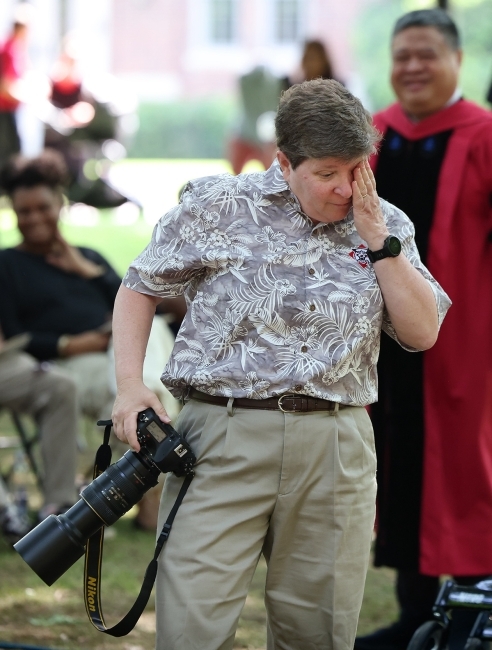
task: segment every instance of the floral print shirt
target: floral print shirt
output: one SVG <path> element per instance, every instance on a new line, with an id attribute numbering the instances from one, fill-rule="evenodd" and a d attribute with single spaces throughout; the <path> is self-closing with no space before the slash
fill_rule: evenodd
<path id="1" fill-rule="evenodd" d="M 377 364 L 381 330 L 398 339 L 386 311 L 373 267 L 367 256 L 367 246 L 357 233 L 351 209 L 343 221 L 315 225 L 305 213 L 284 179 L 277 161 L 266 172 L 206 177 L 188 182 L 179 205 L 164 215 L 156 225 L 151 242 L 130 267 L 123 281 L 129 289 L 157 297 L 184 295 L 189 306 L 161 380 L 177 398 L 190 386 L 213 395 L 261 399 L 287 393 L 297 393 L 363 407 L 377 400 Z M 403 253 L 433 288 L 440 324 L 451 301 L 421 262 L 414 241 L 414 226 L 402 211 L 381 199 L 381 207 L 390 232 L 401 240 Z"/>

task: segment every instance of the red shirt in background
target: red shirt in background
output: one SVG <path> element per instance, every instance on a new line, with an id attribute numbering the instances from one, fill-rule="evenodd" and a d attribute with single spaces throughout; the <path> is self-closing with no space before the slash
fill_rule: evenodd
<path id="1" fill-rule="evenodd" d="M 9 84 L 19 80 L 25 73 L 27 66 L 27 56 L 24 41 L 12 35 L 3 45 L 0 49 L 0 87 L 5 81 Z M 7 112 L 11 112 L 15 111 L 20 102 L 14 99 L 0 90 L 0 111 Z"/>

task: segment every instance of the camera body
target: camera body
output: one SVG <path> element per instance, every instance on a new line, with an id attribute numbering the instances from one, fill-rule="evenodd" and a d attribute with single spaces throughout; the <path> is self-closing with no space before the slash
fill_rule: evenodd
<path id="1" fill-rule="evenodd" d="M 137 414 L 137 438 L 141 448 L 139 454 L 163 473 L 171 472 L 179 477 L 190 473 L 196 461 L 195 457 L 190 447 L 186 442 L 174 429 L 171 425 L 163 423 L 151 408 Z"/>
<path id="2" fill-rule="evenodd" d="M 196 459 L 191 448 L 184 438 L 170 425 L 162 422 L 152 409 L 146 409 L 137 415 L 137 435 L 141 448 L 139 452 L 129 450 L 115 463 L 111 465 L 89 484 L 82 492 L 79 501 L 62 515 L 50 515 L 14 545 L 16 551 L 47 585 L 51 585 L 83 555 L 88 539 L 102 527 L 111 525 L 132 508 L 150 488 L 157 484 L 160 473 L 174 472 L 177 476 L 194 475 L 193 469 Z"/>

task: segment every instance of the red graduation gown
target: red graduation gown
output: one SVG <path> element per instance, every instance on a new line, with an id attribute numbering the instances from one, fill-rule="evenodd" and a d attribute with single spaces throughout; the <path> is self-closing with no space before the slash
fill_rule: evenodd
<path id="1" fill-rule="evenodd" d="M 389 126 L 409 140 L 416 140 L 447 130 L 453 129 L 441 169 L 429 244 L 427 267 L 451 298 L 453 304 L 444 320 L 437 343 L 432 349 L 424 353 L 424 418 L 425 434 L 419 565 L 421 573 L 431 575 L 492 575 L 492 114 L 470 102 L 462 100 L 417 123 L 410 122 L 398 103 L 375 115 L 374 124 L 384 134 Z M 377 164 L 377 156 L 371 161 L 374 169 Z"/>

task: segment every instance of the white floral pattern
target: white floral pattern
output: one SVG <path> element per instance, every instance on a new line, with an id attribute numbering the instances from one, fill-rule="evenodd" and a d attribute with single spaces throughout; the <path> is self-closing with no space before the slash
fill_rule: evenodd
<path id="1" fill-rule="evenodd" d="M 194 180 L 184 190 L 181 203 L 160 219 L 149 245 L 133 263 L 123 281 L 128 288 L 150 295 L 166 297 L 184 294 L 189 307 L 162 378 L 166 386 L 179 398 L 189 385 L 210 394 L 261 399 L 289 392 L 298 393 L 360 406 L 377 400 L 376 367 L 381 329 L 398 340 L 387 314 L 374 271 L 366 253 L 367 249 L 356 230 L 351 212 L 339 223 L 314 225 L 305 214 L 283 178 L 278 163 L 265 172 L 232 176 L 226 174 Z M 415 245 L 413 225 L 405 215 L 393 205 L 381 200 L 382 209 L 390 232 L 400 238 L 404 254 L 429 282 L 434 292 L 440 323 L 450 304 L 448 297 L 422 264 Z"/>

